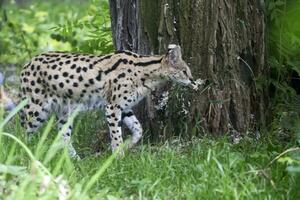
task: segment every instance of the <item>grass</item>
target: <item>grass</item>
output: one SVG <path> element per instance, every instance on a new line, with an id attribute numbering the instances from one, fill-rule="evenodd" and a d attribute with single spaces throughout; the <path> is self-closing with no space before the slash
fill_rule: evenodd
<path id="1" fill-rule="evenodd" d="M 288 143 L 277 143 L 276 139 L 263 138 L 259 141 L 249 138 L 245 138 L 238 144 L 229 144 L 227 137 L 216 139 L 207 137 L 200 139 L 195 139 L 187 141 L 176 139 L 159 144 L 141 144 L 134 149 L 127 152 L 124 158 L 118 159 L 107 149 L 97 156 L 85 149 L 85 157 L 79 161 L 71 159 L 59 141 L 53 118 L 49 121 L 37 136 L 31 142 L 27 142 L 23 131 L 19 124 L 18 116 L 5 125 L 0 135 L 0 144 L 1 148 L 0 155 L 0 199 L 56 199 L 58 195 L 62 199 L 296 199 L 300 197 L 299 185 L 300 181 L 299 174 L 291 174 L 286 172 L 286 164 L 278 161 L 269 164 L 277 155 L 289 147 Z M 88 132 L 84 144 L 74 146 L 80 152 L 94 140 L 92 132 Z M 92 124 L 87 123 L 93 115 L 93 113 L 80 118 L 81 125 L 77 128 L 84 130 Z M 77 134 L 73 137 L 75 141 L 84 136 Z M 8 121 L 2 117 L 0 123 Z"/>

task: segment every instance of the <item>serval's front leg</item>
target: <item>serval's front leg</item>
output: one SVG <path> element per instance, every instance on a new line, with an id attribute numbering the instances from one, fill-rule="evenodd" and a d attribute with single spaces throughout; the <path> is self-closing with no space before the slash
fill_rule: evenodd
<path id="1" fill-rule="evenodd" d="M 122 113 L 121 109 L 119 105 L 112 105 L 110 104 L 106 106 L 106 117 L 109 128 L 110 135 L 111 141 L 111 147 L 113 152 L 114 152 L 122 145 L 123 141 L 121 127 L 122 123 L 121 122 L 122 119 L 121 118 Z M 121 149 L 120 155 L 122 156 L 124 153 Z"/>
<path id="2" fill-rule="evenodd" d="M 129 148 L 133 147 L 135 144 L 139 142 L 139 141 L 142 137 L 143 130 L 141 125 L 140 123 L 132 111 L 133 110 L 127 110 L 129 111 L 124 111 L 122 114 L 122 119 L 126 125 L 130 130 L 132 134 L 132 136 L 131 140 L 129 144 Z"/>

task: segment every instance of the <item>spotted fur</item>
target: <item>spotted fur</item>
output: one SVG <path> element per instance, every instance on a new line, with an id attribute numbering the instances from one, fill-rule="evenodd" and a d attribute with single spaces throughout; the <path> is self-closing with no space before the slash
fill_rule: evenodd
<path id="1" fill-rule="evenodd" d="M 105 111 L 110 133 L 112 150 L 114 151 L 123 143 L 121 128 L 122 121 L 130 129 L 133 135 L 131 141 L 130 146 L 136 144 L 142 136 L 142 127 L 132 111 L 132 107 L 158 86 L 162 84 L 169 79 L 182 84 L 195 87 L 190 70 L 181 57 L 181 51 L 179 46 L 173 45 L 164 56 L 143 56 L 127 51 L 121 51 L 103 56 L 69 53 L 52 52 L 39 55 L 33 58 L 29 63 L 25 65 L 21 73 L 22 99 L 28 98 L 30 103 L 23 109 L 21 119 L 28 133 L 34 133 L 48 117 L 51 113 L 55 113 L 58 118 L 58 127 L 61 128 L 72 111 L 78 107 L 81 111 L 102 107 Z M 63 139 L 69 147 L 71 155 L 75 157 L 76 153 L 70 142 L 72 127 L 71 125 L 63 135 Z"/>

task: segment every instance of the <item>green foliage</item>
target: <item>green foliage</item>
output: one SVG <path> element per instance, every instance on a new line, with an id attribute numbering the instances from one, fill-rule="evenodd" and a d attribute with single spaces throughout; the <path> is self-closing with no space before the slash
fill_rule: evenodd
<path id="1" fill-rule="evenodd" d="M 108 1 L 104 0 L 74 1 L 64 0 L 59 2 L 59 6 L 56 6 L 57 1 L 34 1 L 29 4 L 22 7 L 17 7 L 14 2 L 6 5 L 0 10 L 2 17 L 0 23 L 0 63 L 23 63 L 34 55 L 46 51 L 76 51 L 80 52 L 104 54 L 112 51 L 113 47 L 110 28 L 110 22 L 108 5 Z"/>
<path id="2" fill-rule="evenodd" d="M 268 66 L 270 67 L 271 77 L 269 84 L 274 88 L 274 97 L 275 103 L 281 103 L 291 97 L 295 96 L 295 90 L 291 86 L 291 82 L 293 78 L 300 75 L 300 24 L 299 20 L 295 20 L 300 17 L 300 5 L 299 1 L 289 0 L 291 1 L 283 0 L 268 0 L 268 45 L 269 51 Z"/>
<path id="3" fill-rule="evenodd" d="M 50 36 L 58 41 L 69 42 L 72 46 L 72 50 L 84 52 L 105 54 L 110 53 L 113 49 L 110 25 L 110 21 L 108 1 L 104 0 L 98 1 L 93 0 L 93 4 L 90 5 L 86 15 L 79 19 L 71 19 L 67 20 L 62 24 L 60 24 L 53 28 L 55 32 Z"/>
<path id="4" fill-rule="evenodd" d="M 300 144 L 300 96 L 296 93 L 295 86 L 299 93 L 300 90 L 299 80 L 300 74 L 300 21 L 298 20 L 300 17 L 300 2 L 296 0 L 268 0 L 268 41 L 269 53 L 268 64 L 270 68 L 270 77 L 265 86 L 270 87 L 272 96 L 272 108 L 275 119 L 271 125 L 271 128 L 274 133 L 284 138 L 292 139 L 295 145 Z M 299 173 L 300 163 L 300 152 L 298 151 L 291 154 L 285 155 L 280 161 L 284 162 L 288 165 L 286 170 L 292 173 Z"/>

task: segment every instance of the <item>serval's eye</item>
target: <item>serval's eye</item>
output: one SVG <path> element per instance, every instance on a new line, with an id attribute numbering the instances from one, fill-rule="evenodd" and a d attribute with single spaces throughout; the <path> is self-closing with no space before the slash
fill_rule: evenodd
<path id="1" fill-rule="evenodd" d="M 188 76 L 187 73 L 187 71 L 185 70 L 182 72 L 187 76 Z"/>

